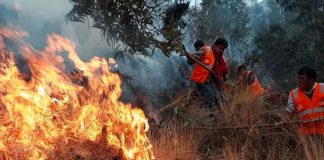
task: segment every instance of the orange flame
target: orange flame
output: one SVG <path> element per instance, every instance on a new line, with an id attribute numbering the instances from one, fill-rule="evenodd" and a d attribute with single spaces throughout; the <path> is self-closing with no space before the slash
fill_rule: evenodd
<path id="1" fill-rule="evenodd" d="M 81 142 L 86 140 L 99 141 L 103 128 L 107 127 L 107 134 L 104 139 L 108 147 L 120 150 L 124 159 L 154 159 L 152 151 L 152 147 L 146 135 L 149 126 L 142 110 L 134 108 L 129 104 L 124 104 L 118 100 L 122 93 L 120 77 L 109 70 L 110 62 L 103 58 L 95 57 L 88 62 L 83 62 L 79 57 L 75 48 L 75 44 L 69 40 L 57 34 L 52 34 L 48 37 L 47 46 L 41 51 L 36 50 L 26 42 L 21 39 L 29 34 L 23 31 L 16 31 L 9 28 L 0 28 L 0 115 L 0 152 L 6 155 L 6 159 L 31 159 L 29 160 L 50 159 L 47 153 L 54 151 L 58 139 L 64 139 L 65 144 L 71 139 L 80 141 Z M 26 74 L 20 72 L 14 61 L 14 52 L 4 43 L 5 39 L 9 39 L 17 44 L 19 53 L 26 59 L 31 73 L 31 80 L 25 81 Z M 87 86 L 76 85 L 73 81 L 73 76 L 65 72 L 64 58 L 59 53 L 66 53 L 69 59 L 82 74 L 75 74 L 82 80 L 87 80 Z"/>

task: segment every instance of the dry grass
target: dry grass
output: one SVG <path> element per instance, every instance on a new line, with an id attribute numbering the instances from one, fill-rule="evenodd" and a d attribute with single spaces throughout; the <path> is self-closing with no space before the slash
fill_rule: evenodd
<path id="1" fill-rule="evenodd" d="M 199 100 L 189 97 L 185 94 L 180 94 L 178 98 L 171 104 L 161 109 L 163 116 L 163 121 L 161 126 L 151 126 L 149 136 L 155 153 L 156 159 L 161 160 L 182 160 L 199 159 L 199 155 L 198 146 L 201 139 L 200 133 L 191 128 L 191 124 L 196 122 L 196 118 L 190 116 L 197 115 L 202 115 L 202 110 L 194 110 L 187 109 L 195 106 L 200 105 Z M 196 105 L 188 104 L 189 102 Z"/>
<path id="2" fill-rule="evenodd" d="M 296 126 L 286 126 L 282 128 L 273 128 L 261 129 L 253 128 L 242 130 L 197 130 L 195 127 L 207 126 L 212 127 L 223 127 L 253 125 L 271 124 L 276 122 L 280 119 L 279 114 L 284 107 L 284 103 L 275 103 L 270 101 L 268 96 L 263 97 L 256 100 L 246 99 L 241 95 L 235 95 L 226 106 L 221 107 L 216 114 L 216 117 L 205 111 L 198 99 L 191 97 L 189 101 L 187 96 L 180 95 L 176 102 L 163 111 L 162 116 L 164 120 L 162 127 L 153 129 L 151 137 L 157 159 L 171 159 L 169 160 L 184 159 L 188 160 L 203 159 L 248 160 L 253 159 L 278 160 L 313 160 L 324 159 L 324 141 L 319 138 L 310 140 L 309 137 L 299 136 L 296 130 Z"/>
<path id="3" fill-rule="evenodd" d="M 198 153 L 199 136 L 191 129 L 186 129 L 180 128 L 175 125 L 168 128 L 162 129 L 158 131 L 153 134 L 153 132 L 152 131 L 150 136 L 151 138 L 151 142 L 154 148 L 154 152 L 157 159 L 162 160 L 180 160 L 197 159 L 199 154 Z"/>
<path id="4" fill-rule="evenodd" d="M 313 136 L 311 137 L 307 136 L 299 135 L 299 139 L 301 142 L 303 150 L 304 155 L 306 160 L 323 160 L 324 158 L 324 139 L 323 137 L 319 137 Z"/>

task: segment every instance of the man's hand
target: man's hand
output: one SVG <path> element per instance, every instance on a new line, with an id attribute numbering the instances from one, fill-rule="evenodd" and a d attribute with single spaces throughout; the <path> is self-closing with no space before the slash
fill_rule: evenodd
<path id="1" fill-rule="evenodd" d="M 196 63 L 195 62 L 192 57 L 192 54 L 189 53 L 186 57 L 187 57 L 188 64 L 192 65 Z"/>
<path id="2" fill-rule="evenodd" d="M 281 119 L 281 121 L 276 123 L 275 124 L 276 127 L 281 126 L 291 121 L 291 113 L 290 113 L 286 111 L 282 116 Z"/>
<path id="3" fill-rule="evenodd" d="M 282 118 L 282 120 L 281 121 L 285 123 L 289 122 L 290 120 L 291 122 L 292 114 L 291 113 L 286 111 L 283 115 Z"/>

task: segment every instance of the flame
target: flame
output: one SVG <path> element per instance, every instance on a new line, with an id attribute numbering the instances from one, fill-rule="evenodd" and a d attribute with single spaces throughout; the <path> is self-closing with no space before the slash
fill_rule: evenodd
<path id="1" fill-rule="evenodd" d="M 105 143 L 107 148 L 114 148 L 120 151 L 124 159 L 154 159 L 151 145 L 146 135 L 149 126 L 142 110 L 134 108 L 129 104 L 124 104 L 118 100 L 122 93 L 120 77 L 109 70 L 109 61 L 115 65 L 117 64 L 112 60 L 107 61 L 105 58 L 95 57 L 88 62 L 83 62 L 78 55 L 73 42 L 57 34 L 48 35 L 47 46 L 41 51 L 36 50 L 22 39 L 29 34 L 23 31 L 17 31 L 10 28 L 0 28 L 0 123 L 0 152 L 6 157 L 3 159 L 28 159 L 30 160 L 51 159 L 47 154 L 54 151 L 58 141 L 66 144 L 70 140 L 76 140 L 80 142 L 88 140 L 98 142 L 102 137 L 103 128 L 107 128 L 107 133 L 104 138 Z M 31 75 L 30 79 L 26 80 L 27 75 L 21 72 L 15 63 L 14 56 L 19 54 L 12 51 L 17 50 L 24 58 L 27 62 Z M 60 54 L 66 53 L 68 58 L 75 66 L 78 70 L 73 75 L 65 72 L 64 58 Z M 17 49 L 12 49 L 3 42 L 8 39 L 16 44 Z M 87 85 L 78 85 L 78 82 L 84 83 Z"/>

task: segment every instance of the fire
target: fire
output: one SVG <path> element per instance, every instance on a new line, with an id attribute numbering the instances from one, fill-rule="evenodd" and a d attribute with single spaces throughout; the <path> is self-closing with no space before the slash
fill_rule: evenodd
<path id="1" fill-rule="evenodd" d="M 118 75 L 111 72 L 109 68 L 111 64 L 105 58 L 95 57 L 88 62 L 83 62 L 78 55 L 73 42 L 57 34 L 52 34 L 48 36 L 47 45 L 42 51 L 36 50 L 22 39 L 29 34 L 23 31 L 17 31 L 10 28 L 0 28 L 0 142 L 0 159 L 27 159 L 32 160 L 47 159 L 51 159 L 50 154 L 54 152 L 58 145 L 65 145 L 72 141 L 82 142 L 89 141 L 105 144 L 105 147 L 114 149 L 120 153 L 124 159 L 154 159 L 152 151 L 152 147 L 146 135 L 149 126 L 142 110 L 134 108 L 129 104 L 124 104 L 118 100 L 122 92 L 121 87 L 121 81 Z M 29 74 L 20 71 L 14 59 L 19 53 L 23 56 L 28 65 L 24 66 L 30 70 Z M 76 66 L 76 71 L 72 74 L 65 72 L 64 58 L 59 54 L 67 54 L 68 58 Z M 6 45 L 7 40 L 14 44 L 12 48 Z M 31 75 L 29 79 L 27 75 Z"/>

